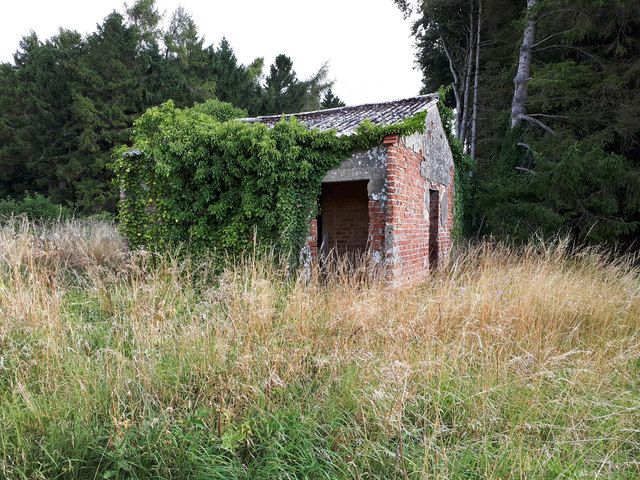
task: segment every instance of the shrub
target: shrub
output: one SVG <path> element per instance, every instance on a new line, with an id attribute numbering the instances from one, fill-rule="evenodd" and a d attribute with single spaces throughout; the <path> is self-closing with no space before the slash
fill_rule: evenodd
<path id="1" fill-rule="evenodd" d="M 31 220 L 38 221 L 51 221 L 70 218 L 72 214 L 71 210 L 66 207 L 52 203 L 50 199 L 38 193 L 32 194 L 28 193 L 20 200 L 8 198 L 4 200 L 0 200 L 0 219 L 24 215 Z"/>

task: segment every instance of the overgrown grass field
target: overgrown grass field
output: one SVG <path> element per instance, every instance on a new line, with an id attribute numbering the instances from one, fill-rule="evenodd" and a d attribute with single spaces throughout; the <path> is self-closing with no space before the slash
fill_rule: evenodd
<path id="1" fill-rule="evenodd" d="M 450 266 L 421 285 L 393 291 L 364 267 L 347 275 L 302 278 L 271 259 L 228 260 L 222 273 L 213 273 L 219 258 L 193 264 L 181 256 L 159 257 L 143 252 L 127 257 L 113 225 L 97 222 L 69 222 L 44 228 L 12 220 L 0 228 L 0 477 L 10 479 L 186 478 L 213 479 L 459 479 L 519 479 L 638 478 L 640 474 L 640 278 L 637 259 L 622 256 L 614 260 L 594 250 L 569 251 L 566 243 L 534 244 L 520 250 L 489 242 L 457 251 Z"/>

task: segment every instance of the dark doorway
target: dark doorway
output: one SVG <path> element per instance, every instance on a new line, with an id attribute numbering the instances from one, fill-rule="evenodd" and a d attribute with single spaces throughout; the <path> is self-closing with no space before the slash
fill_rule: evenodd
<path id="1" fill-rule="evenodd" d="M 436 190 L 429 190 L 429 268 L 431 273 L 438 267 L 439 247 L 439 243 L 438 239 L 439 233 L 439 215 L 440 217 L 439 192 Z"/>
<path id="2" fill-rule="evenodd" d="M 321 256 L 326 258 L 329 252 L 354 258 L 361 256 L 366 250 L 368 243 L 368 236 L 369 222 L 367 180 L 363 181 L 356 181 L 329 183 L 322 183 L 321 206 L 321 214 L 318 220 L 318 238 Z"/>

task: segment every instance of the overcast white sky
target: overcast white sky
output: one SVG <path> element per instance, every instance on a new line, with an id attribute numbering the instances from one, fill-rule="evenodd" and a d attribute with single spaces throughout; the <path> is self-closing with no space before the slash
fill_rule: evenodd
<path id="1" fill-rule="evenodd" d="M 330 77 L 336 80 L 334 92 L 349 105 L 397 99 L 417 95 L 420 88 L 421 74 L 414 69 L 413 42 L 409 35 L 410 26 L 391 0 L 157 0 L 158 10 L 166 12 L 166 18 L 180 4 L 192 15 L 206 44 L 218 45 L 222 37 L 226 36 L 241 63 L 247 65 L 256 57 L 265 57 L 265 74 L 278 53 L 284 53 L 291 57 L 299 78 L 307 78 L 317 71 L 324 62 L 328 62 Z M 28 0 L 24 1 L 4 0 L 0 17 L 0 62 L 13 62 L 12 54 L 18 49 L 20 38 L 33 29 L 42 41 L 56 34 L 60 26 L 86 34 L 95 31 L 97 25 L 113 10 L 124 13 L 123 0 Z"/>

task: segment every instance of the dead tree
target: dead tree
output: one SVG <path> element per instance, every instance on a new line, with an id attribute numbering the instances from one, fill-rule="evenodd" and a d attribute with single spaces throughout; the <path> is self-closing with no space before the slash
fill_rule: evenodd
<path id="1" fill-rule="evenodd" d="M 514 79 L 514 94 L 512 102 L 511 117 L 511 124 L 512 128 L 518 125 L 524 119 L 528 119 L 526 115 L 526 105 L 528 92 L 527 87 L 531 72 L 532 54 L 532 49 L 534 44 L 536 23 L 534 17 L 534 8 L 539 0 L 527 0 L 526 21 L 526 25 L 521 46 L 520 47 L 519 60 L 517 73 Z"/>
<path id="2" fill-rule="evenodd" d="M 474 2 L 473 0 L 470 1 L 469 22 L 469 47 L 467 63 L 467 70 L 465 78 L 465 84 L 463 96 L 463 104 L 462 117 L 458 112 L 459 123 L 458 138 L 466 148 L 467 146 L 466 141 L 468 122 L 468 116 L 470 96 L 471 79 L 474 54 L 473 41 L 475 34 L 475 24 L 473 16 Z"/>
<path id="3" fill-rule="evenodd" d="M 455 99 L 456 105 L 456 111 L 459 117 L 461 106 L 459 91 L 459 79 L 456 71 L 454 67 L 453 59 L 447 47 L 446 43 L 444 39 L 441 34 L 440 41 L 444 51 L 449 63 L 449 68 L 453 78 L 453 91 Z M 460 139 L 460 123 L 458 120 L 456 123 L 456 138 Z"/>
<path id="4" fill-rule="evenodd" d="M 481 38 L 481 16 L 482 12 L 481 8 L 482 2 L 481 0 L 478 3 L 478 9 L 477 30 L 476 34 L 475 57 L 474 90 L 473 112 L 472 114 L 471 131 L 470 154 L 471 158 L 475 158 L 476 134 L 478 102 L 479 67 L 479 58 Z"/>

